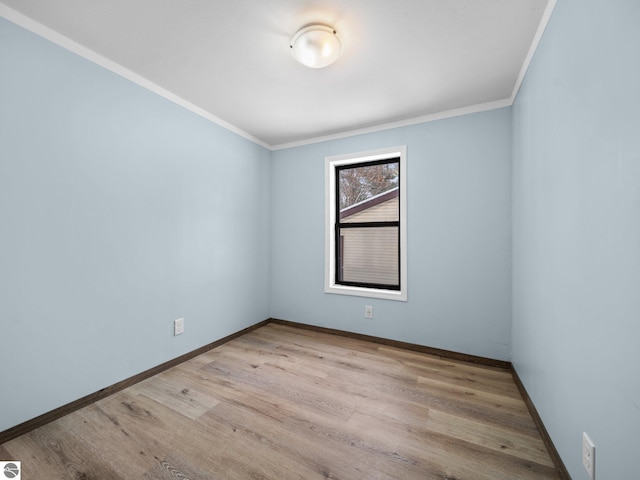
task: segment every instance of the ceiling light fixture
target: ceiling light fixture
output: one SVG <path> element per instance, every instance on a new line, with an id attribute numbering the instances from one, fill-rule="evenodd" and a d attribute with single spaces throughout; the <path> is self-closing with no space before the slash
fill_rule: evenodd
<path id="1" fill-rule="evenodd" d="M 321 24 L 313 24 L 300 29 L 293 37 L 290 44 L 291 51 L 294 58 L 301 64 L 311 68 L 322 68 L 332 64 L 339 58 L 342 52 L 342 45 L 333 28 L 329 26 Z"/>

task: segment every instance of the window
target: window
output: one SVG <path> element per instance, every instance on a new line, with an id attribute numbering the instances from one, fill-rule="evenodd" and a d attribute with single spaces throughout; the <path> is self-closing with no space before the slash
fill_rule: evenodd
<path id="1" fill-rule="evenodd" d="M 406 300 L 406 146 L 357 154 L 326 157 L 325 289 L 326 293 L 332 293 L 402 300 Z"/>

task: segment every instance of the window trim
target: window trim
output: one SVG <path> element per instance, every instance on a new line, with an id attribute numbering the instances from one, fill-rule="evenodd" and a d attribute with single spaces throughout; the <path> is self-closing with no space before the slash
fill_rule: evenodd
<path id="1" fill-rule="evenodd" d="M 367 297 L 403 301 L 407 301 L 407 209 L 406 194 L 407 190 L 406 159 L 406 145 L 350 154 L 329 156 L 325 157 L 325 293 Z M 393 158 L 400 158 L 400 189 L 399 193 L 400 209 L 400 290 L 391 290 L 380 288 L 342 285 L 336 283 L 335 237 L 336 207 L 336 168 L 344 165 L 364 163 Z"/>

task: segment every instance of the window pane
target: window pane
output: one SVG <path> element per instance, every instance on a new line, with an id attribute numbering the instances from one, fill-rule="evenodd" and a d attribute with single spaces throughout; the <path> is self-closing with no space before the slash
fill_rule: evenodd
<path id="1" fill-rule="evenodd" d="M 399 161 L 393 161 L 386 163 L 341 169 L 339 172 L 338 184 L 339 190 L 339 210 L 341 211 L 367 201 L 374 197 L 389 191 L 399 186 Z"/>
<path id="2" fill-rule="evenodd" d="M 374 227 L 370 228 L 340 228 L 341 255 L 339 269 L 340 282 L 353 282 L 369 284 L 394 285 L 399 285 L 399 270 L 398 251 L 399 231 L 398 227 Z"/>

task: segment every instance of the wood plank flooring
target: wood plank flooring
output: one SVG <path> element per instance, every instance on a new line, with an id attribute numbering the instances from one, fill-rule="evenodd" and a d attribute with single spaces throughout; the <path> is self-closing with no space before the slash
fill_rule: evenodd
<path id="1" fill-rule="evenodd" d="M 508 370 L 470 364 L 358 340 L 271 323 L 100 401 L 1 445 L 0 460 L 21 460 L 23 480 L 70 479 L 191 479 L 319 479 L 352 480 L 375 479 L 492 480 L 559 479 L 556 471 Z"/>

